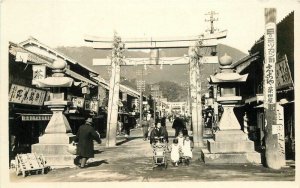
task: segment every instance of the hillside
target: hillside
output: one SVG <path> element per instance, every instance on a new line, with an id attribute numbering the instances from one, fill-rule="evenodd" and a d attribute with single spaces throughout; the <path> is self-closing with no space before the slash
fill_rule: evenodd
<path id="1" fill-rule="evenodd" d="M 108 79 L 107 66 L 93 66 L 92 63 L 93 58 L 105 58 L 110 55 L 110 50 L 96 50 L 90 47 L 58 47 L 57 50 L 67 55 L 81 63 L 93 69 L 106 79 Z M 153 66 L 148 66 L 147 73 L 145 77 L 146 81 L 151 83 L 155 83 L 161 81 L 173 81 L 178 83 L 182 83 L 187 82 L 188 76 L 188 65 L 164 66 L 161 71 L 160 66 L 151 65 Z M 236 49 L 226 45 L 218 44 L 217 48 L 217 52 L 218 56 L 222 56 L 225 52 L 232 57 L 234 61 L 240 59 L 246 55 L 246 54 Z M 132 79 L 136 77 L 136 71 L 143 68 L 143 66 L 137 66 L 133 67 L 123 67 L 121 71 L 121 75 L 129 79 Z M 183 56 L 184 54 L 188 54 L 188 49 L 166 49 L 159 52 L 164 56 Z M 125 54 L 125 56 L 130 57 L 149 57 L 148 53 L 143 52 L 139 51 L 130 51 Z M 216 68 L 215 67 L 209 67 L 205 66 L 203 72 L 210 74 L 214 72 Z M 211 69 L 207 71 L 206 69 Z"/>
<path id="2" fill-rule="evenodd" d="M 141 66 L 134 66 L 122 67 L 121 72 L 121 83 L 130 87 L 136 89 L 137 71 L 141 70 L 145 73 L 144 78 L 147 84 L 146 89 L 146 95 L 150 94 L 150 83 L 159 83 L 164 97 L 168 98 L 169 101 L 185 101 L 187 98 L 187 89 L 182 86 L 188 82 L 188 78 L 189 74 L 188 69 L 188 65 L 164 65 L 162 69 L 158 66 L 155 65 L 147 66 L 147 70 L 144 70 L 144 66 L 140 65 Z M 106 58 L 111 55 L 109 50 L 96 50 L 90 47 L 58 47 L 57 50 L 61 52 L 83 64 L 88 66 L 100 74 L 105 79 L 109 80 L 108 73 L 108 66 L 92 66 L 92 62 L 94 58 Z M 226 45 L 218 44 L 217 49 L 217 54 L 220 58 L 225 52 L 233 58 L 233 61 L 236 61 L 247 55 L 246 54 L 236 49 Z M 203 81 L 202 84 L 202 89 L 205 90 L 207 89 L 207 83 L 206 78 L 218 71 L 218 64 L 204 64 L 201 77 Z M 166 57 L 174 56 L 175 57 L 183 56 L 188 53 L 188 49 L 165 49 L 160 51 L 160 55 Z M 126 57 L 149 57 L 149 54 L 144 52 L 138 51 L 130 51 L 125 54 Z"/>

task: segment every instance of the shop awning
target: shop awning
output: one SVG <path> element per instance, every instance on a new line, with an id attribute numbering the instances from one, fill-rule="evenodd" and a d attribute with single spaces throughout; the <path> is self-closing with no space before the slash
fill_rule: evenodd
<path id="1" fill-rule="evenodd" d="M 263 94 L 256 94 L 256 96 L 246 99 L 245 98 L 245 103 L 250 103 L 248 104 L 255 102 L 256 103 L 263 102 L 264 101 L 264 97 Z"/>
<path id="2" fill-rule="evenodd" d="M 51 119 L 52 115 L 53 114 L 29 114 L 22 113 L 18 114 L 21 116 L 22 121 L 49 121 Z"/>
<path id="3" fill-rule="evenodd" d="M 66 69 L 66 74 L 67 74 L 72 77 L 81 81 L 88 83 L 92 85 L 97 86 L 97 84 L 89 79 L 85 78 L 85 77 L 80 75 L 80 74 L 74 72 L 68 69 Z"/>

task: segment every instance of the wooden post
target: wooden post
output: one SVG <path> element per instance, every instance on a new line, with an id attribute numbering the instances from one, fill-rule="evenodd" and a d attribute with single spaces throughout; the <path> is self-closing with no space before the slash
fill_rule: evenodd
<path id="1" fill-rule="evenodd" d="M 201 83 L 199 66 L 199 58 L 196 52 L 196 51 L 195 47 L 190 47 L 189 49 L 190 63 L 190 88 L 191 102 L 190 100 L 191 108 L 192 119 L 193 133 L 193 140 L 194 144 L 198 147 L 202 147 L 203 145 L 203 137 L 202 116 L 201 95 Z"/>
<path id="2" fill-rule="evenodd" d="M 154 110 L 153 108 L 154 112 L 154 116 L 153 118 L 154 120 L 154 125 L 156 122 L 156 100 L 157 99 L 153 98 L 153 106 Z"/>
<path id="3" fill-rule="evenodd" d="M 141 88 L 140 95 L 140 117 L 139 115 L 140 119 L 140 123 L 139 121 L 140 125 L 141 126 L 142 126 L 143 112 L 143 93 Z"/>
<path id="4" fill-rule="evenodd" d="M 114 42 L 112 52 L 112 59 L 111 64 L 112 68 L 110 82 L 109 99 L 108 108 L 107 121 L 106 146 L 108 147 L 112 147 L 116 146 L 116 132 L 117 128 L 118 108 L 119 99 L 120 77 L 120 65 L 122 62 L 122 52 L 124 48 L 123 44 L 121 43 L 121 39 L 115 34 L 114 38 Z"/>
<path id="5" fill-rule="evenodd" d="M 277 123 L 276 110 L 279 107 L 276 107 L 277 96 L 276 98 L 276 84 L 275 67 L 277 52 L 277 46 L 276 19 L 276 9 L 272 8 L 265 8 L 265 25 L 264 48 L 264 90 L 265 124 L 266 130 L 265 134 L 266 154 L 265 152 L 266 159 L 266 163 L 269 168 L 275 169 L 279 169 L 285 165 L 285 156 L 284 145 L 284 143 L 282 147 L 282 136 L 283 130 L 283 121 L 280 125 L 278 121 Z"/>

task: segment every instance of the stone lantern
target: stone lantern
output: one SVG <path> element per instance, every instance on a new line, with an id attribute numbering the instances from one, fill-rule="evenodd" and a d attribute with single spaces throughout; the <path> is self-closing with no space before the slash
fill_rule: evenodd
<path id="1" fill-rule="evenodd" d="M 64 88 L 71 87 L 73 83 L 73 79 L 65 76 L 64 72 L 66 67 L 66 62 L 62 60 L 56 60 L 53 64 L 52 76 L 47 78 L 43 79 L 36 80 L 37 86 L 41 88 L 51 88 L 50 96 L 50 100 L 45 102 L 44 105 L 48 106 L 52 110 L 53 114 L 45 130 L 45 134 L 39 137 L 39 143 L 32 145 L 32 151 L 39 154 L 43 154 L 46 160 L 48 165 L 53 166 L 72 166 L 75 156 L 67 152 L 68 146 L 74 139 L 75 135 L 73 135 L 69 124 L 67 119 L 63 113 L 64 109 L 69 105 L 70 105 L 70 101 L 65 101 L 65 97 Z"/>
<path id="2" fill-rule="evenodd" d="M 237 91 L 239 88 L 239 84 L 246 82 L 248 75 L 241 75 L 235 72 L 231 65 L 232 63 L 232 58 L 226 54 L 219 59 L 220 67 L 221 71 L 219 73 L 210 76 L 210 83 L 217 85 L 220 91 L 220 96 L 217 96 L 217 102 L 222 105 L 224 111 L 218 124 L 219 130 L 213 135 L 213 139 L 208 139 L 207 144 L 208 148 L 202 150 L 202 156 L 206 164 L 207 163 L 259 163 L 261 162 L 259 153 L 254 151 L 254 141 L 248 140 L 248 136 L 241 129 L 241 127 L 233 111 L 236 105 L 242 100 L 242 96 L 237 96 Z"/>

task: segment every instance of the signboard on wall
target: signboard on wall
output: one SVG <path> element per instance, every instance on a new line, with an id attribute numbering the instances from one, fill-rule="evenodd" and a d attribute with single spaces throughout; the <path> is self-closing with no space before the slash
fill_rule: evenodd
<path id="1" fill-rule="evenodd" d="M 43 105 L 46 94 L 46 91 L 28 87 L 12 84 L 10 89 L 9 96 L 9 102 L 13 103 L 24 104 L 34 105 L 38 106 L 42 106 Z"/>
<path id="2" fill-rule="evenodd" d="M 98 101 L 92 100 L 90 103 L 91 112 L 92 111 L 98 113 L 99 105 L 98 106 Z"/>
<path id="3" fill-rule="evenodd" d="M 91 100 L 93 101 L 87 100 L 85 102 L 85 110 L 90 110 L 90 111 L 98 113 L 99 106 L 99 102 L 96 100 Z"/>
<path id="4" fill-rule="evenodd" d="M 51 119 L 52 115 L 53 114 L 21 114 L 22 121 L 49 121 Z"/>
<path id="5" fill-rule="evenodd" d="M 29 54 L 27 53 L 21 52 L 17 52 L 16 55 L 16 60 L 14 61 L 18 62 L 22 62 L 27 63 Z"/>
<path id="6" fill-rule="evenodd" d="M 72 102 L 73 102 L 73 106 L 76 107 L 83 108 L 84 102 L 84 98 L 80 97 L 73 97 Z"/>
<path id="7" fill-rule="evenodd" d="M 280 89 L 288 87 L 292 87 L 293 85 L 293 81 L 290 70 L 288 63 L 288 62 L 286 55 L 283 59 L 279 60 L 276 64 L 276 89 Z"/>

